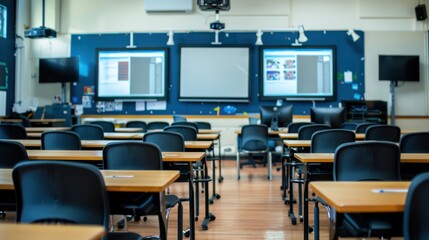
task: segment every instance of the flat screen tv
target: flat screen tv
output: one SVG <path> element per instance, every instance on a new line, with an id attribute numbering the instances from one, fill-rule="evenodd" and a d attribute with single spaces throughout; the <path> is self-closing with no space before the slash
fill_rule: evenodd
<path id="1" fill-rule="evenodd" d="M 39 59 L 39 83 L 59 83 L 74 82 L 78 82 L 79 78 L 79 57 L 66 57 L 64 58 L 43 58 Z"/>
<path id="2" fill-rule="evenodd" d="M 167 99 L 167 86 L 168 52 L 168 48 L 117 48 L 115 49 L 97 49 L 97 67 L 96 90 L 96 97 L 100 100 L 125 100 L 144 99 L 163 100 Z"/>
<path id="3" fill-rule="evenodd" d="M 262 46 L 260 54 L 260 87 L 261 91 L 260 98 L 263 100 L 285 99 L 289 100 L 333 100 L 336 96 L 336 50 L 335 46 Z"/>
<path id="4" fill-rule="evenodd" d="M 345 120 L 345 112 L 344 108 L 340 107 L 341 108 L 332 108 L 316 107 L 312 107 L 310 110 L 311 123 L 312 122 L 319 124 L 325 124 L 329 125 L 333 128 L 340 128 L 340 127 Z"/>
<path id="5" fill-rule="evenodd" d="M 250 97 L 250 46 L 181 46 L 180 51 L 180 80 L 179 101 L 190 102 L 248 102 Z"/>
<path id="6" fill-rule="evenodd" d="M 279 127 L 287 127 L 287 126 L 291 121 L 292 123 L 293 115 L 293 105 L 290 105 L 286 106 L 275 107 L 271 106 L 260 106 L 260 114 L 261 124 L 265 124 L 273 130 L 278 130 Z"/>
<path id="7" fill-rule="evenodd" d="M 420 81 L 420 63 L 418 55 L 379 55 L 379 80 L 394 81 Z"/>

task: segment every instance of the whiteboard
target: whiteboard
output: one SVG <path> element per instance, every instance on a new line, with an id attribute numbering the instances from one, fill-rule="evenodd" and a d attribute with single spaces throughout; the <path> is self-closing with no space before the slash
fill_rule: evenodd
<path id="1" fill-rule="evenodd" d="M 180 64 L 180 84 L 179 101 L 195 101 L 238 102 L 248 102 L 250 89 L 249 70 L 249 63 L 250 47 L 181 47 Z"/>

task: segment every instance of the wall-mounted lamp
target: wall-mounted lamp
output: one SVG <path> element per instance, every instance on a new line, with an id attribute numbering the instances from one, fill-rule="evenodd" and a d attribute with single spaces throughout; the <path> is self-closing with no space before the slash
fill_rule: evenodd
<path id="1" fill-rule="evenodd" d="M 353 40 L 353 42 L 354 42 L 358 41 L 360 37 L 353 29 L 349 29 L 347 32 L 347 35 L 351 36 Z"/>
<path id="2" fill-rule="evenodd" d="M 174 38 L 174 34 L 173 30 L 169 30 L 168 34 L 167 32 L 168 40 L 166 44 L 170 46 L 171 46 L 175 45 Z"/>
<path id="3" fill-rule="evenodd" d="M 305 31 L 303 25 L 299 25 L 298 30 L 299 30 L 299 34 L 298 41 L 302 43 L 303 42 L 307 42 L 308 40 L 308 39 L 305 34 Z"/>
<path id="4" fill-rule="evenodd" d="M 255 45 L 263 45 L 262 37 L 263 33 L 261 30 L 258 30 L 256 34 L 256 38 L 257 36 L 256 40 Z"/>

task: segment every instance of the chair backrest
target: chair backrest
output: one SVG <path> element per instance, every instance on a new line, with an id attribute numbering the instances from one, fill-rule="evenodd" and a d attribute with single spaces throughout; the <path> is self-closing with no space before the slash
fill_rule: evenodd
<path id="1" fill-rule="evenodd" d="M 321 130 L 316 132 L 312 135 L 310 152 L 315 153 L 334 153 L 338 146 L 344 143 L 351 142 L 355 142 L 356 136 L 354 132 L 350 130 L 340 129 L 330 129 L 328 130 Z"/>
<path id="2" fill-rule="evenodd" d="M 146 132 L 147 130 L 147 123 L 143 121 L 139 121 L 136 120 L 132 121 L 128 121 L 125 126 L 127 128 L 141 128 L 143 129 L 142 132 Z"/>
<path id="3" fill-rule="evenodd" d="M 101 225 L 108 229 L 109 221 L 109 207 L 108 198 L 103 177 L 98 169 L 94 166 L 86 164 L 70 162 L 50 161 L 26 161 L 15 166 L 12 173 L 13 180 L 17 198 L 16 221 L 23 223 L 59 223 L 90 224 Z"/>
<path id="4" fill-rule="evenodd" d="M 104 169 L 125 170 L 162 170 L 162 156 L 161 151 L 158 146 L 152 143 L 142 142 L 129 142 L 126 141 L 122 142 L 113 142 L 106 145 L 103 149 L 103 163 Z"/>
<path id="5" fill-rule="evenodd" d="M 178 115 L 173 115 L 173 121 L 176 122 L 187 122 L 187 121 L 186 117 L 185 117 Z"/>
<path id="6" fill-rule="evenodd" d="M 363 123 L 359 123 L 356 127 L 355 132 L 358 133 L 365 133 L 367 128 L 370 126 L 375 125 L 377 125 L 377 123 L 367 122 L 361 122 Z"/>
<path id="7" fill-rule="evenodd" d="M 211 124 L 209 122 L 199 121 L 194 122 L 198 125 L 198 129 L 211 129 Z"/>
<path id="8" fill-rule="evenodd" d="M 410 133 L 407 133 L 402 135 L 401 137 L 399 146 L 402 153 L 429 153 L 429 132 L 414 132 Z"/>
<path id="9" fill-rule="evenodd" d="M 13 141 L 1 140 L 0 141 L 0 168 L 12 168 L 18 163 L 22 161 L 28 160 L 28 157 L 27 152 L 25 148 L 21 143 Z"/>
<path id="10" fill-rule="evenodd" d="M 357 126 L 358 126 L 359 123 L 355 122 L 345 122 L 339 127 L 342 129 L 346 129 L 355 131 Z"/>
<path id="11" fill-rule="evenodd" d="M 288 127 L 288 133 L 298 133 L 299 128 L 302 126 L 311 125 L 315 123 L 309 122 L 290 122 L 292 123 L 288 124 L 287 129 Z"/>
<path id="12" fill-rule="evenodd" d="M 189 126 L 195 128 L 197 131 L 198 133 L 199 127 L 198 129 L 198 124 L 194 122 L 190 122 L 188 121 L 186 122 L 174 122 L 170 125 L 173 126 Z"/>
<path id="13" fill-rule="evenodd" d="M 81 150 L 81 141 L 80 136 L 76 133 L 72 131 L 47 131 L 42 133 L 41 138 L 42 149 L 45 150 Z"/>
<path id="14" fill-rule="evenodd" d="M 115 132 L 115 126 L 113 122 L 107 121 L 91 121 L 93 122 L 89 122 L 91 123 L 89 124 L 98 125 L 102 127 L 104 132 Z"/>
<path id="15" fill-rule="evenodd" d="M 429 173 L 424 173 L 414 177 L 408 190 L 408 191 L 405 203 L 403 218 L 403 234 L 404 240 L 424 240 L 429 239 L 429 228 L 427 227 L 427 223 L 429 220 L 429 207 L 428 203 L 429 195 Z"/>
<path id="16" fill-rule="evenodd" d="M 0 139 L 25 139 L 27 138 L 27 134 L 26 130 L 22 125 L 18 124 L 0 124 Z"/>
<path id="17" fill-rule="evenodd" d="M 148 132 L 150 130 L 162 130 L 166 127 L 170 125 L 169 124 L 168 122 L 158 121 L 155 121 L 147 123 L 147 128 Z"/>
<path id="18" fill-rule="evenodd" d="M 369 126 L 365 132 L 365 140 L 366 140 L 389 141 L 398 143 L 400 140 L 401 134 L 401 130 L 398 126 L 386 125 L 371 125 L 373 126 Z"/>
<path id="19" fill-rule="evenodd" d="M 197 139 L 197 131 L 194 127 L 177 125 L 175 126 L 169 126 L 165 128 L 164 127 L 164 131 L 176 132 L 182 135 L 185 141 L 196 141 Z"/>
<path id="20" fill-rule="evenodd" d="M 340 181 L 400 181 L 400 153 L 398 145 L 392 142 L 378 141 L 360 141 L 362 142 L 347 143 L 341 144 L 337 149 L 334 156 L 334 181 Z"/>
<path id="21" fill-rule="evenodd" d="M 242 126 L 241 131 L 241 146 L 239 146 L 240 149 L 244 151 L 267 151 L 269 150 L 268 139 L 269 137 L 268 132 L 268 128 L 266 125 L 260 124 L 250 124 Z"/>
<path id="22" fill-rule="evenodd" d="M 328 125 L 322 124 L 313 124 L 309 125 L 301 126 L 298 130 L 298 140 L 311 140 L 313 134 L 318 131 L 332 129 L 332 127 Z"/>
<path id="23" fill-rule="evenodd" d="M 71 126 L 71 130 L 79 135 L 81 140 L 104 140 L 104 132 L 102 127 L 98 125 L 88 124 L 79 124 Z"/>
<path id="24" fill-rule="evenodd" d="M 143 141 L 146 142 L 152 143 L 156 145 L 160 148 L 162 152 L 184 152 L 185 150 L 184 139 L 182 135 L 178 133 L 174 132 L 162 131 L 156 131 L 158 132 L 154 132 L 146 133 L 143 137 Z"/>

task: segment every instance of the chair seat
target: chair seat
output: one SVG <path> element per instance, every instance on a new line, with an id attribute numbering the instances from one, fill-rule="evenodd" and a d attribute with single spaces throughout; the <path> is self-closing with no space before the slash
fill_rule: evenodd
<path id="1" fill-rule="evenodd" d="M 344 214 L 343 226 L 352 236 L 357 237 L 365 237 L 378 236 L 389 237 L 402 236 L 402 225 L 403 213 L 389 213 L 387 214 Z"/>

